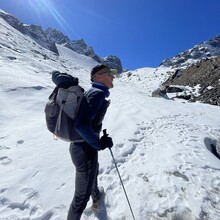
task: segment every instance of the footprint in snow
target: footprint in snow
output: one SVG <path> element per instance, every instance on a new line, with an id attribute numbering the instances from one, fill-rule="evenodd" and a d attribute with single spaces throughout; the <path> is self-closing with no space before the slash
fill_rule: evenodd
<path id="1" fill-rule="evenodd" d="M 59 190 L 67 184 L 63 183 L 60 185 L 60 186 L 55 189 L 55 190 Z"/>
<path id="2" fill-rule="evenodd" d="M 17 146 L 19 144 L 23 144 L 24 142 L 24 140 L 18 140 L 17 142 Z"/>
<path id="3" fill-rule="evenodd" d="M 0 164 L 3 165 L 7 165 L 11 163 L 13 161 L 11 159 L 6 156 L 2 156 L 4 157 L 0 157 Z"/>
<path id="4" fill-rule="evenodd" d="M 133 145 L 129 147 L 121 153 L 121 158 L 127 157 L 127 156 L 132 154 L 136 148 L 136 146 L 134 143 Z"/>
<path id="5" fill-rule="evenodd" d="M 169 175 L 173 175 L 177 177 L 179 177 L 188 182 L 189 180 L 189 179 L 185 174 L 181 173 L 178 171 L 173 171 L 175 172 L 170 172 L 172 173 L 168 172 Z"/>
<path id="6" fill-rule="evenodd" d="M 143 137 L 137 138 L 128 139 L 128 141 L 133 142 L 141 142 L 142 139 L 144 139 L 144 136 L 141 136 Z"/>
<path id="7" fill-rule="evenodd" d="M 115 147 L 122 148 L 124 145 L 124 143 L 119 143 L 121 144 L 116 144 Z"/>
<path id="8" fill-rule="evenodd" d="M 0 145 L 0 150 L 6 150 L 10 149 L 10 148 L 3 145 Z"/>
<path id="9" fill-rule="evenodd" d="M 148 178 L 146 173 L 140 173 L 136 175 L 141 178 L 146 182 L 149 182 L 149 178 Z"/>
<path id="10" fill-rule="evenodd" d="M 0 194 L 5 193 L 3 192 L 7 191 L 7 188 L 3 188 L 1 189 L 0 190 Z"/>

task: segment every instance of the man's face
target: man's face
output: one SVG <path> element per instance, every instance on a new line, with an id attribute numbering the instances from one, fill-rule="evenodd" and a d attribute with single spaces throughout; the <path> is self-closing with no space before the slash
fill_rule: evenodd
<path id="1" fill-rule="evenodd" d="M 113 82 L 114 76 L 112 75 L 107 74 L 103 74 L 104 82 L 104 83 L 109 89 L 114 87 Z"/>
<path id="2" fill-rule="evenodd" d="M 109 88 L 109 89 L 114 87 L 113 82 L 114 76 L 107 73 L 103 73 L 105 74 L 101 74 L 96 76 L 94 81 L 102 83 Z"/>

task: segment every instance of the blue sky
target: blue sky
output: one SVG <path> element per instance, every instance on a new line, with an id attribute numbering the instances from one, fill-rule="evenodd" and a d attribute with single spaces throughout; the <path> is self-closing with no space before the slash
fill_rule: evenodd
<path id="1" fill-rule="evenodd" d="M 116 55 L 121 59 L 124 68 L 133 69 L 144 67 L 157 67 L 164 59 L 172 57 L 183 51 L 192 47 L 197 44 L 214 37 L 220 33 L 220 0 L 107 0 L 7 0 L 0 0 L 0 8 L 5 11 L 12 14 L 24 23 L 29 24 L 37 24 L 45 28 L 50 27 L 54 28 L 62 32 L 73 40 L 84 39 L 87 44 L 91 46 L 99 56 Z"/>

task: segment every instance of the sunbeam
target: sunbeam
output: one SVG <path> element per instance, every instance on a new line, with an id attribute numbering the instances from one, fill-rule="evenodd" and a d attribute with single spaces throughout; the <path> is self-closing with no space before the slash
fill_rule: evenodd
<path id="1" fill-rule="evenodd" d="M 71 32 L 73 32 L 73 28 L 68 24 L 62 15 L 62 12 L 58 10 L 56 6 L 53 1 L 49 0 L 29 0 L 25 3 L 28 3 L 28 6 L 32 8 L 31 9 L 35 11 L 40 19 L 46 15 L 51 16 L 58 24 L 61 28 L 63 30 L 68 33 Z"/>

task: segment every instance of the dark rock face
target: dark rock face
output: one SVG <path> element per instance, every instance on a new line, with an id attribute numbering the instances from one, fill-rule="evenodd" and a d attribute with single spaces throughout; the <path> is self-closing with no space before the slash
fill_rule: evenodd
<path id="1" fill-rule="evenodd" d="M 58 51 L 56 46 L 55 43 L 49 40 L 48 40 L 46 35 L 42 29 L 41 26 L 35 25 L 28 25 L 30 26 L 25 26 L 25 34 L 29 36 L 33 39 L 40 45 L 45 48 L 46 48 L 55 53 L 58 54 Z"/>
<path id="2" fill-rule="evenodd" d="M 113 69 L 117 69 L 119 74 L 120 73 L 121 73 L 123 69 L 122 70 L 122 65 L 120 60 L 117 56 L 113 56 L 111 55 L 106 57 L 101 61 L 101 62 L 106 65 L 110 67 L 109 68 Z"/>
<path id="3" fill-rule="evenodd" d="M 19 20 L 11 15 L 0 10 L 0 17 L 1 17 L 13 27 L 19 31 L 24 34 L 25 33 L 25 29 L 23 23 Z"/>
<path id="4" fill-rule="evenodd" d="M 197 85 L 200 85 L 199 94 L 201 94 L 197 97 L 195 97 L 195 99 L 204 103 L 206 103 L 220 106 L 220 56 L 217 57 L 208 59 L 199 61 L 199 62 L 185 69 L 186 70 L 181 70 L 181 75 L 178 77 L 174 77 L 175 73 L 165 82 L 163 84 L 164 87 L 174 85 L 178 85 L 194 87 Z"/>
<path id="5" fill-rule="evenodd" d="M 71 40 L 61 32 L 51 28 L 47 28 L 45 31 L 47 38 L 48 39 L 53 42 L 64 46 L 80 54 L 82 54 L 88 56 L 92 58 L 98 62 L 100 62 L 100 58 L 96 55 L 92 47 L 90 47 L 85 43 L 83 39 L 79 40 Z"/>

